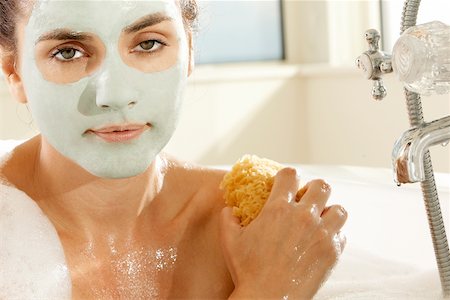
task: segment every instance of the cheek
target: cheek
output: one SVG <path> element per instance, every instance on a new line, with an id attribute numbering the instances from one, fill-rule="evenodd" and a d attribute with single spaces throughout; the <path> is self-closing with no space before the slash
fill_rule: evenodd
<path id="1" fill-rule="evenodd" d="M 61 124 L 67 127 L 76 127 L 84 116 L 79 115 L 77 108 L 80 95 L 82 88 L 80 83 L 70 86 L 56 84 L 41 80 L 29 89 L 30 93 L 30 108 L 34 117 L 36 118 L 39 128 L 42 129 L 57 131 L 61 130 Z"/>

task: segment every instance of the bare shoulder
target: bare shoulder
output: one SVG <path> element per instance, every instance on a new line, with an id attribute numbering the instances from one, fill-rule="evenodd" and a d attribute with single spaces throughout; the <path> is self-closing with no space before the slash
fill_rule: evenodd
<path id="1" fill-rule="evenodd" d="M 164 153 L 163 158 L 167 161 L 170 171 L 169 171 L 172 182 L 176 182 L 177 187 L 182 194 L 188 194 L 192 195 L 190 200 L 194 202 L 190 204 L 200 205 L 205 209 L 222 209 L 224 206 L 223 192 L 220 188 L 220 184 L 227 171 L 222 169 L 218 169 L 199 165 L 192 163 L 178 160 Z"/>
<path id="2" fill-rule="evenodd" d="M 32 177 L 32 170 L 36 156 L 37 149 L 39 148 L 39 137 L 35 137 L 15 147 L 11 152 L 6 155 L 0 163 L 0 180 L 5 183 L 13 185 L 20 189 L 24 187 L 26 182 L 29 182 Z"/>

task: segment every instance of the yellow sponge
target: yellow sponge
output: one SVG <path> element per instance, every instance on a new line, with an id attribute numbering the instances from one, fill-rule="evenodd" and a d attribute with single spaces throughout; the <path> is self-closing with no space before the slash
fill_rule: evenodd
<path id="1" fill-rule="evenodd" d="M 276 173 L 284 167 L 280 164 L 271 160 L 258 157 L 254 155 L 245 155 L 233 166 L 231 171 L 225 175 L 219 187 L 225 190 L 224 198 L 227 206 L 233 207 L 233 214 L 240 219 L 241 226 L 245 226 L 255 219 L 269 197 L 273 184 Z"/>

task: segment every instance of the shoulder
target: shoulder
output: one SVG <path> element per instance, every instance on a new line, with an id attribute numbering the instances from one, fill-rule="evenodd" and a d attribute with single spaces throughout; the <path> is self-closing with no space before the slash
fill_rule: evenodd
<path id="1" fill-rule="evenodd" d="M 6 140 L 0 140 L 0 179 L 4 179 L 3 169 L 7 162 L 10 158 L 13 150 L 16 145 L 12 142 L 14 141 Z"/>
<path id="2" fill-rule="evenodd" d="M 36 153 L 39 148 L 40 140 L 39 135 L 27 141 L 7 140 L 0 141 L 0 181 L 6 184 L 14 186 L 22 190 L 26 185 L 27 182 L 31 182 L 33 163 L 36 158 Z"/>
<path id="3" fill-rule="evenodd" d="M 4 157 L 6 157 L 12 152 L 14 148 L 23 143 L 25 141 L 19 140 L 0 140 L 0 162 L 3 161 Z"/>
<path id="4" fill-rule="evenodd" d="M 189 162 L 181 161 L 167 155 L 162 156 L 167 162 L 168 167 L 170 171 L 168 172 L 171 182 L 176 185 L 179 192 L 179 194 L 188 195 L 189 204 L 197 209 L 199 213 L 211 213 L 218 212 L 226 205 L 223 197 L 224 193 L 220 188 L 220 184 L 227 170 L 208 167 Z"/>

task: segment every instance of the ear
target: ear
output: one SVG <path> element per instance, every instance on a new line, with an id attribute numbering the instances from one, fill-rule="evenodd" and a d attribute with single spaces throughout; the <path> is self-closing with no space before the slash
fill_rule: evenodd
<path id="1" fill-rule="evenodd" d="M 12 95 L 18 102 L 23 103 L 27 103 L 27 99 L 21 78 L 21 77 L 16 68 L 15 59 L 13 55 L 9 55 L 5 56 L 1 55 L 1 67 L 2 71 L 7 83 L 8 83 L 9 89 Z"/>
<path id="2" fill-rule="evenodd" d="M 188 72 L 188 77 L 191 75 L 194 69 L 195 63 L 194 57 L 194 53 L 193 36 L 192 32 L 191 30 L 188 34 L 188 41 L 189 53 Z"/>

